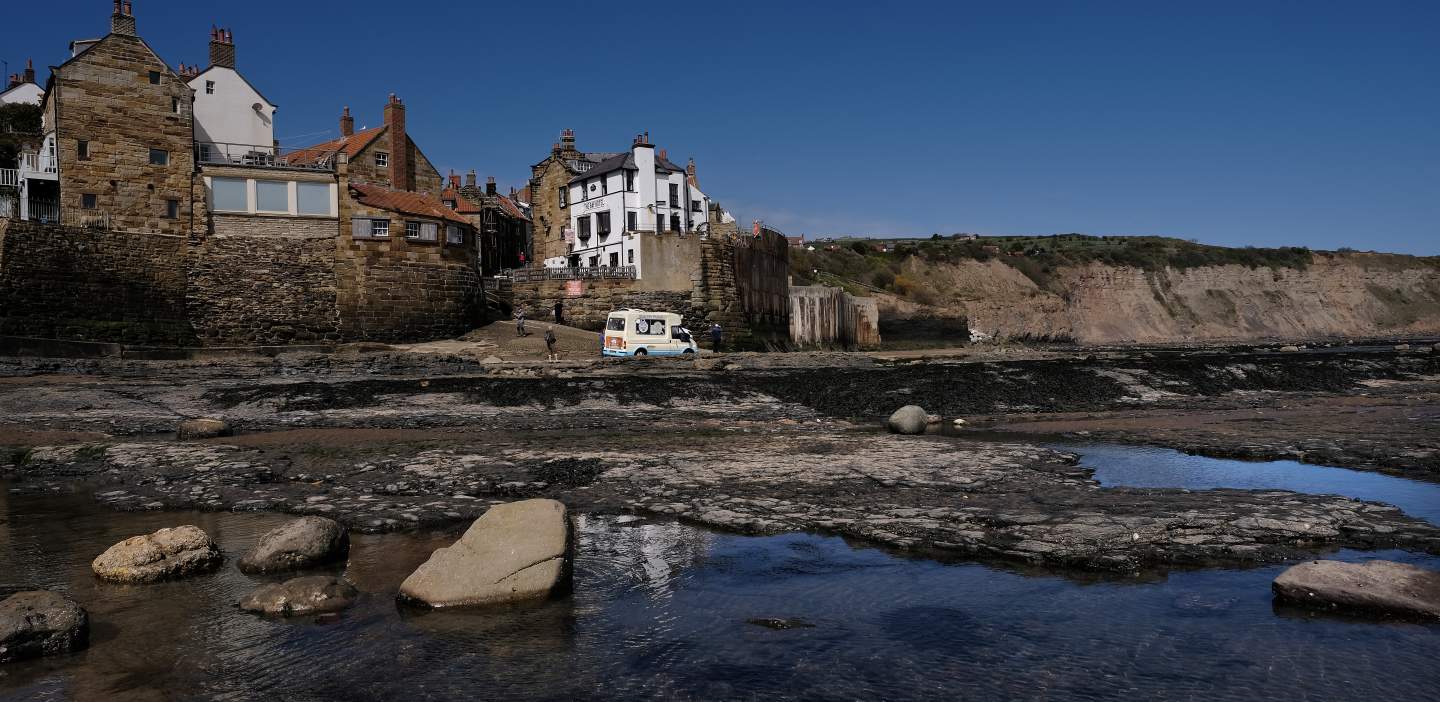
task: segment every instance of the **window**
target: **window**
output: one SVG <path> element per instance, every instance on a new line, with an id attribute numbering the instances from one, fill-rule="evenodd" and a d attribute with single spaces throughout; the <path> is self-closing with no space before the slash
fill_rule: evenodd
<path id="1" fill-rule="evenodd" d="M 634 263 L 634 250 L 632 249 L 627 252 L 627 263 L 633 265 Z"/>
<path id="2" fill-rule="evenodd" d="M 637 216 L 637 212 L 627 212 L 627 229 L 630 231 L 635 231 L 638 229 Z"/>
<path id="3" fill-rule="evenodd" d="M 625 171 L 625 189 L 631 192 L 635 191 L 634 178 L 634 171 Z"/>
<path id="4" fill-rule="evenodd" d="M 374 163 L 376 167 L 388 167 L 388 153 L 382 152 L 376 152 L 374 158 Z"/>
<path id="5" fill-rule="evenodd" d="M 568 186 L 561 186 L 558 190 L 558 205 L 563 208 L 568 206 Z"/>
<path id="6" fill-rule="evenodd" d="M 88 140 L 77 140 L 77 154 L 79 160 L 90 160 L 90 153 Z"/>
<path id="7" fill-rule="evenodd" d="M 646 335 L 663 336 L 666 332 L 666 328 L 665 321 L 661 319 L 637 319 L 635 325 L 635 333 L 642 335 Z"/>
<path id="8" fill-rule="evenodd" d="M 610 220 L 610 212 L 601 212 L 596 214 L 596 231 L 602 236 L 608 235 L 611 231 Z"/>
<path id="9" fill-rule="evenodd" d="M 448 224 L 446 230 L 446 242 L 449 244 L 464 244 L 464 231 L 458 225 L 452 224 Z"/>
<path id="10" fill-rule="evenodd" d="M 678 185 L 673 183 L 669 185 L 669 203 L 673 206 L 682 206 L 678 190 Z"/>
<path id="11" fill-rule="evenodd" d="M 608 175 L 601 178 L 601 195 L 608 195 Z"/>
<path id="12" fill-rule="evenodd" d="M 215 90 L 215 85 L 214 81 L 208 81 L 208 79 L 205 83 L 205 90 L 206 94 L 214 94 Z"/>
<path id="13" fill-rule="evenodd" d="M 82 209 L 97 209 L 97 194 L 86 193 L 82 195 Z"/>
<path id="14" fill-rule="evenodd" d="M 311 215 L 332 216 L 330 183 L 300 182 L 297 185 L 297 213 L 303 215 Z"/>
<path id="15" fill-rule="evenodd" d="M 166 199 L 166 213 L 165 217 L 168 219 L 177 219 L 179 216 L 179 200 L 173 199 Z"/>
<path id="16" fill-rule="evenodd" d="M 212 178 L 211 185 L 212 206 L 216 211 L 249 212 L 247 188 L 247 182 L 244 178 Z"/>
<path id="17" fill-rule="evenodd" d="M 598 267 L 599 255 L 589 256 L 588 263 L 588 267 Z"/>
<path id="18" fill-rule="evenodd" d="M 167 151 L 160 149 L 151 148 L 149 151 L 149 163 L 152 165 L 158 165 L 163 166 L 168 165 L 169 159 L 169 155 Z"/>
<path id="19" fill-rule="evenodd" d="M 418 239 L 420 235 L 420 222 L 408 221 L 405 224 L 405 237 L 408 239 Z"/>
<path id="20" fill-rule="evenodd" d="M 672 214 L 670 217 L 670 230 L 676 232 L 680 231 L 680 219 L 678 215 Z"/>
<path id="21" fill-rule="evenodd" d="M 261 212 L 284 213 L 289 213 L 289 188 L 287 182 L 279 181 L 256 180 L 255 184 L 256 190 L 256 210 Z"/>
<path id="22" fill-rule="evenodd" d="M 456 200 L 443 200 L 445 206 L 452 209 L 456 208 Z"/>
<path id="23" fill-rule="evenodd" d="M 370 236 L 374 238 L 385 238 L 389 236 L 389 225 L 390 223 L 388 219 L 372 219 L 370 222 Z"/>
<path id="24" fill-rule="evenodd" d="M 388 220 L 379 220 L 363 217 L 352 218 L 352 239 L 363 239 L 377 236 L 382 237 L 388 236 Z M 381 232 L 377 235 L 377 223 Z"/>
<path id="25" fill-rule="evenodd" d="M 172 112 L 176 114 L 181 114 L 181 104 L 179 98 L 172 98 Z"/>
<path id="26" fill-rule="evenodd" d="M 148 78 L 150 83 L 158 85 L 160 82 L 160 73 L 157 71 L 149 71 Z"/>
<path id="27" fill-rule="evenodd" d="M 426 242 L 433 242 L 437 241 L 438 229 L 438 225 L 434 223 L 430 223 L 411 221 L 405 222 L 405 235 L 407 239 Z"/>
<path id="28" fill-rule="evenodd" d="M 609 266 L 613 268 L 619 266 L 619 260 L 620 256 L 618 252 L 613 252 L 609 254 Z"/>
<path id="29" fill-rule="evenodd" d="M 702 212 L 701 201 L 697 200 L 691 200 L 691 211 L 697 213 Z"/>
<path id="30" fill-rule="evenodd" d="M 578 219 L 578 231 L 577 236 L 581 239 L 589 239 L 591 232 L 591 218 L 588 216 L 583 216 Z"/>

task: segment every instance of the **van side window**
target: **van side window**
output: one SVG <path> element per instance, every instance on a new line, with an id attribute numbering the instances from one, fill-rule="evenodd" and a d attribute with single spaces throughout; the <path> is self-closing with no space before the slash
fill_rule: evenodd
<path id="1" fill-rule="evenodd" d="M 607 325 L 606 327 L 607 331 L 624 331 L 625 325 L 625 320 L 621 317 L 611 317 L 607 319 Z"/>
<path id="2" fill-rule="evenodd" d="M 644 335 L 664 335 L 666 330 L 664 321 L 659 319 L 637 319 L 636 324 L 636 333 Z"/>

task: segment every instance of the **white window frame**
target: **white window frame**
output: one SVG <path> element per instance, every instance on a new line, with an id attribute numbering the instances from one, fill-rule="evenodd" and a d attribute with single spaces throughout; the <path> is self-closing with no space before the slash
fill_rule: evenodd
<path id="1" fill-rule="evenodd" d="M 294 181 L 279 181 L 263 179 L 254 179 L 255 195 L 255 212 L 267 214 L 289 214 L 293 213 L 291 191 L 292 189 L 289 183 Z M 285 187 L 285 202 L 283 209 L 262 209 L 260 193 L 262 183 L 269 184 L 277 184 Z"/>
<path id="2" fill-rule="evenodd" d="M 389 238 L 390 234 L 390 219 L 371 218 L 370 238 L 374 239 Z"/>
<path id="3" fill-rule="evenodd" d="M 374 157 L 374 165 L 377 167 L 384 167 L 388 168 L 388 152 L 375 152 Z"/>
<path id="4" fill-rule="evenodd" d="M 215 82 L 210 80 L 205 81 L 205 94 L 215 94 Z"/>

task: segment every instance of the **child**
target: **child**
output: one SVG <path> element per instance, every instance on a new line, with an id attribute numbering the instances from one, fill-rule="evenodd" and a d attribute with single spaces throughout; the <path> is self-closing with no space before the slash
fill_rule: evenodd
<path id="1" fill-rule="evenodd" d="M 556 338 L 553 332 L 553 328 L 547 328 L 544 337 L 547 348 L 547 361 L 560 361 L 556 348 Z"/>

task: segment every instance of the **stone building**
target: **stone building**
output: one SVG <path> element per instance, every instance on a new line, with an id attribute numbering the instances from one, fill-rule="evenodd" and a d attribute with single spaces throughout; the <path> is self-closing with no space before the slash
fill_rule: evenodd
<path id="1" fill-rule="evenodd" d="M 475 227 L 479 238 L 478 257 L 483 276 L 494 276 L 505 270 L 524 266 L 530 235 L 530 218 L 516 201 L 513 189 L 510 197 L 499 193 L 493 176 L 488 178 L 483 189 L 477 185 L 476 171 L 470 170 L 462 183 L 459 175 L 449 174 L 449 185 L 441 194 L 442 201 L 464 217 Z"/>
<path id="2" fill-rule="evenodd" d="M 131 3 L 116 1 L 109 34 L 80 48 L 73 57 L 51 70 L 43 101 L 45 140 L 44 151 L 53 154 L 57 176 L 53 190 L 59 222 L 177 235 L 187 234 L 196 225 L 192 203 L 196 194 L 190 87 L 137 34 Z M 47 199 L 43 183 L 28 195 L 33 203 Z"/>
<path id="3" fill-rule="evenodd" d="M 351 182 L 384 186 L 394 190 L 426 193 L 438 198 L 443 187 L 441 176 L 431 162 L 409 137 L 406 130 L 406 111 L 403 102 L 392 93 L 383 109 L 383 120 L 380 126 L 356 132 L 349 107 L 344 108 L 340 121 L 340 138 L 298 149 L 281 157 L 286 164 L 300 166 L 334 163 L 337 155 L 343 153 L 348 159 Z"/>
<path id="4" fill-rule="evenodd" d="M 556 257 L 568 256 L 569 247 L 564 235 L 571 222 L 569 187 L 573 178 L 588 171 L 601 162 L 620 154 L 604 152 L 582 152 L 577 149 L 574 130 L 564 129 L 547 158 L 532 166 L 532 175 L 529 183 L 531 212 L 533 227 L 531 261 L 542 261 Z"/>

